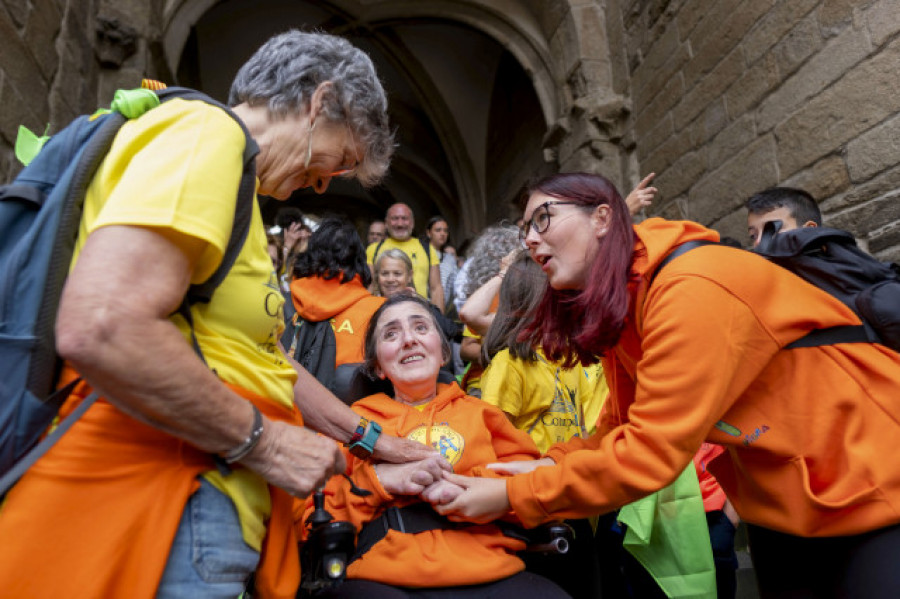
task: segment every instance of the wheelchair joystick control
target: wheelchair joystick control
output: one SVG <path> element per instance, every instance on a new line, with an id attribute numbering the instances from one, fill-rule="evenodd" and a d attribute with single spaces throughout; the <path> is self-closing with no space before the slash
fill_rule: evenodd
<path id="1" fill-rule="evenodd" d="M 337 586 L 344 580 L 347 566 L 354 553 L 356 532 L 354 526 L 348 521 L 334 521 L 333 517 L 325 508 L 325 491 L 320 488 L 313 495 L 314 510 L 306 521 L 309 532 L 307 540 L 300 548 L 301 570 L 301 583 L 298 597 L 310 597 L 320 590 Z"/>

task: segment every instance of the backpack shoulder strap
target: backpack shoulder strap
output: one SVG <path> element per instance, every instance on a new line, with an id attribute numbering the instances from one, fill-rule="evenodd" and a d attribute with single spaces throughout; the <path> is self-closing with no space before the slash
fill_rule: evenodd
<path id="1" fill-rule="evenodd" d="M 168 87 L 157 91 L 162 102 L 177 98 L 189 100 L 198 100 L 222 109 L 240 126 L 245 136 L 245 146 L 243 156 L 243 170 L 238 192 L 232 232 L 220 265 L 210 277 L 202 283 L 190 286 L 186 299 L 188 305 L 199 302 L 208 303 L 215 289 L 219 286 L 233 265 L 245 242 L 251 221 L 256 181 L 255 157 L 259 152 L 259 147 L 250 135 L 245 125 L 229 107 L 196 90 L 179 87 Z"/>
<path id="2" fill-rule="evenodd" d="M 853 325 L 839 326 L 813 330 L 796 340 L 786 345 L 783 349 L 791 349 L 807 347 L 812 347 L 842 343 L 857 343 L 862 342 L 869 343 L 878 342 L 878 336 L 870 327 L 865 325 Z M 655 280 L 656 276 L 663 267 L 676 258 L 698 247 L 716 243 L 703 240 L 697 240 L 683 243 L 675 247 L 661 262 L 650 278 L 650 285 Z"/>
<path id="3" fill-rule="evenodd" d="M 650 276 L 648 286 L 651 285 L 661 270 L 673 260 L 686 253 L 696 248 L 708 245 L 718 245 L 717 242 L 702 240 L 694 240 L 681 243 L 671 250 L 659 264 Z"/>
<path id="4" fill-rule="evenodd" d="M 188 323 L 193 348 L 202 361 L 206 362 L 194 332 L 194 325 L 190 307 L 193 303 L 209 303 L 214 292 L 230 271 L 244 245 L 249 230 L 255 196 L 256 177 L 255 158 L 259 151 L 259 147 L 250 135 L 245 125 L 229 107 L 196 90 L 180 87 L 167 87 L 156 91 L 162 103 L 176 98 L 201 101 L 219 108 L 224 111 L 239 125 L 245 136 L 245 146 L 243 154 L 243 169 L 239 185 L 231 234 L 220 264 L 208 279 L 202 283 L 191 285 L 177 311 Z"/>
<path id="5" fill-rule="evenodd" d="M 831 327 L 820 329 L 814 329 L 802 337 L 784 346 L 784 349 L 790 349 L 847 343 L 880 343 L 879 336 L 864 323 L 863 325 L 848 325 Z"/>
<path id="6" fill-rule="evenodd" d="M 373 264 L 386 240 L 382 239 L 378 244 L 375 249 L 373 253 Z"/>
<path id="7" fill-rule="evenodd" d="M 419 238 L 419 241 L 426 255 L 428 263 L 430 269 L 430 262 L 431 250 L 430 241 L 426 238 Z"/>

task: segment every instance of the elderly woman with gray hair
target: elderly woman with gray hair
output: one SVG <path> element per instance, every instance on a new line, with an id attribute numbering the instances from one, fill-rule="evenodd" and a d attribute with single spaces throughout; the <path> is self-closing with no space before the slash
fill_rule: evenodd
<path id="1" fill-rule="evenodd" d="M 379 181 L 388 168 L 393 146 L 386 110 L 386 98 L 370 58 L 346 41 L 330 35 L 292 31 L 273 37 L 239 70 L 229 97 L 235 117 L 202 101 L 174 99 L 125 124 L 89 185 L 71 272 L 63 291 L 56 328 L 58 353 L 65 359 L 63 382 L 81 379 L 60 412 L 69 413 L 94 389 L 102 396 L 74 426 L 10 491 L 0 513 L 0 587 L 11 596 L 237 597 L 254 571 L 258 596 L 293 597 L 299 578 L 290 496 L 304 496 L 346 466 L 337 442 L 303 428 L 298 406 L 315 426 L 339 441 L 349 441 L 360 420 L 304 372 L 299 374 L 278 348 L 283 300 L 267 251 L 265 230 L 255 201 L 248 236 L 234 264 L 209 301 L 189 307 L 192 324 L 175 314 L 190 284 L 204 281 L 218 267 L 230 235 L 247 134 L 259 147 L 256 165 L 259 194 L 285 199 L 304 186 L 324 193 L 333 177 L 355 177 L 368 186 Z M 369 425 L 357 449 L 390 460 L 418 459 L 434 453 L 408 440 L 378 438 Z M 196 335 L 196 354 L 188 340 Z"/>

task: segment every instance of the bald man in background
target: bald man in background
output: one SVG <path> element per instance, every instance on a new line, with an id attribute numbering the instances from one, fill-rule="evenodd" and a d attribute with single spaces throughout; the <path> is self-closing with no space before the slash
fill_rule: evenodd
<path id="1" fill-rule="evenodd" d="M 376 256 L 387 249 L 396 248 L 404 252 L 410 259 L 413 265 L 413 284 L 418 294 L 427 298 L 443 312 L 444 306 L 444 294 L 440 278 L 440 258 L 434 250 L 423 244 L 413 236 L 414 218 L 411 208 L 404 203 L 394 203 L 387 211 L 385 221 L 387 236 L 383 241 L 372 243 L 367 247 L 367 261 L 374 274 L 374 263 Z"/>

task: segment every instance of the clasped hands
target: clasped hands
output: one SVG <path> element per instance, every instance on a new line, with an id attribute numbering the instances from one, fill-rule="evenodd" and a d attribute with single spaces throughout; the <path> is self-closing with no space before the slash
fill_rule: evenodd
<path id="1" fill-rule="evenodd" d="M 415 495 L 430 503 L 436 511 L 452 520 L 479 523 L 487 523 L 503 517 L 511 510 L 506 490 L 505 478 L 470 477 L 453 473 L 450 464 L 440 456 L 432 456 L 425 459 L 405 464 L 378 464 L 374 469 L 384 489 L 392 494 Z M 545 458 L 540 460 L 488 464 L 488 468 L 500 474 L 511 475 L 530 471 L 538 467 L 553 464 L 552 460 Z"/>

